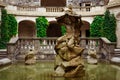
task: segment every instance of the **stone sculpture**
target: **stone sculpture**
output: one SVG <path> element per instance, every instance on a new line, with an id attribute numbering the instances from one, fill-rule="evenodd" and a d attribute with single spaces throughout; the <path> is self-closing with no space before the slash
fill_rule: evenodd
<path id="1" fill-rule="evenodd" d="M 84 64 L 82 59 L 81 56 L 84 49 L 83 48 L 79 46 L 79 41 L 80 41 L 79 37 L 80 33 L 80 28 L 82 24 L 81 18 L 82 17 L 75 14 L 71 14 L 73 13 L 71 7 L 70 9 L 67 14 L 66 12 L 65 15 L 61 16 L 56 18 L 58 23 L 62 24 L 66 26 L 66 34 L 64 36 L 60 37 L 57 39 L 57 43 L 55 47 L 55 50 L 57 54 L 56 56 L 55 63 L 55 76 L 73 77 L 76 77 L 83 76 L 85 72 L 84 68 Z"/>
<path id="2" fill-rule="evenodd" d="M 87 62 L 91 64 L 97 64 L 98 60 L 97 59 L 97 54 L 96 45 L 95 41 L 91 41 L 89 42 L 88 51 Z"/>
<path id="3" fill-rule="evenodd" d="M 35 53 L 31 48 L 30 52 L 29 50 L 25 56 L 25 64 L 28 65 L 34 64 L 36 62 L 36 58 Z"/>

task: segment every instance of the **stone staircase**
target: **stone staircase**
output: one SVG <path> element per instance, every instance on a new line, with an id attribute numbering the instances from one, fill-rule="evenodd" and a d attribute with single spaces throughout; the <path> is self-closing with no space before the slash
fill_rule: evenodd
<path id="1" fill-rule="evenodd" d="M 0 59 L 5 58 L 7 58 L 7 50 L 5 49 L 0 49 Z"/>
<path id="2" fill-rule="evenodd" d="M 119 57 L 120 59 L 120 49 L 115 49 L 114 52 L 115 54 L 114 55 L 115 57 Z"/>
<path id="3" fill-rule="evenodd" d="M 112 58 L 111 57 L 111 62 L 114 63 L 119 64 L 120 66 L 120 49 L 114 49 L 114 54 Z"/>

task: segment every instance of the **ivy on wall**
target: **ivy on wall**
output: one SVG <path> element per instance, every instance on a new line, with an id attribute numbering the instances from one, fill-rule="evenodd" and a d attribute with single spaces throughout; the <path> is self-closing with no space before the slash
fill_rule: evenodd
<path id="1" fill-rule="evenodd" d="M 6 9 L 1 9 L 1 14 L 2 12 L 1 19 L 0 32 L 0 37 L 1 35 L 0 40 L 0 49 L 2 49 L 6 48 L 6 43 L 9 42 L 9 41 L 12 36 L 17 34 L 17 22 L 14 16 L 9 14 L 8 15 Z"/>
<path id="2" fill-rule="evenodd" d="M 46 32 L 48 24 L 48 20 L 43 16 L 36 18 L 36 25 L 37 33 L 37 37 L 46 37 Z"/>
<path id="3" fill-rule="evenodd" d="M 5 9 L 1 9 L 1 15 L 2 13 L 1 18 L 1 26 L 0 27 L 1 31 L 0 35 L 1 33 L 1 38 L 0 41 L 1 39 L 0 44 L 0 48 L 6 48 L 6 44 L 9 40 L 8 29 L 8 18 L 7 11 Z"/>
<path id="4" fill-rule="evenodd" d="M 14 16 L 15 15 L 9 14 L 8 15 L 8 25 L 9 33 L 8 31 L 10 39 L 11 37 L 16 35 L 17 33 L 17 22 Z"/>

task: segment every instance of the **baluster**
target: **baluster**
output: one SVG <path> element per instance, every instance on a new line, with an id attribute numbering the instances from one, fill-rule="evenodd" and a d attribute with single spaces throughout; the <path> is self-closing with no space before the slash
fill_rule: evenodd
<path id="1" fill-rule="evenodd" d="M 52 45 L 55 45 L 54 40 L 52 40 Z"/>

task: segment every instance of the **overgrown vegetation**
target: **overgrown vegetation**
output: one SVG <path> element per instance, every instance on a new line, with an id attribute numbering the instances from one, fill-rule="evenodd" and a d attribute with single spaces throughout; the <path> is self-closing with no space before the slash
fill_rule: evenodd
<path id="1" fill-rule="evenodd" d="M 104 15 L 105 16 L 96 16 L 93 21 L 91 25 L 90 26 L 90 36 L 93 37 L 105 37 L 111 41 L 114 42 L 116 41 L 116 33 L 115 35 L 116 27 L 116 20 L 114 16 L 114 14 L 110 14 L 109 10 L 107 10 Z"/>
<path id="2" fill-rule="evenodd" d="M 46 32 L 48 24 L 48 20 L 43 16 L 36 18 L 36 25 L 37 33 L 37 37 L 46 37 Z"/>
<path id="3" fill-rule="evenodd" d="M 90 27 L 90 36 L 95 37 L 101 37 L 101 32 L 102 28 L 101 30 L 103 23 L 103 16 L 96 16 L 93 21 Z"/>
<path id="4" fill-rule="evenodd" d="M 63 36 L 66 32 L 66 30 L 65 26 L 61 26 L 61 31 Z"/>
<path id="5" fill-rule="evenodd" d="M 2 49 L 6 48 L 6 44 L 10 39 L 12 36 L 17 34 L 17 22 L 14 16 L 6 13 L 8 12 L 4 9 L 1 9 L 1 14 L 2 12 L 1 19 L 0 32 L 0 49 Z"/>
<path id="6" fill-rule="evenodd" d="M 8 15 L 8 26 L 9 32 L 8 32 L 10 39 L 13 35 L 14 37 L 17 33 L 17 22 L 14 16 L 15 15 L 9 14 Z"/>
<path id="7" fill-rule="evenodd" d="M 105 12 L 103 24 L 102 35 L 103 36 L 109 39 L 110 41 L 115 42 L 116 40 L 116 33 L 115 35 L 116 27 L 116 20 L 113 14 L 110 14 L 109 10 L 108 10 Z"/>

